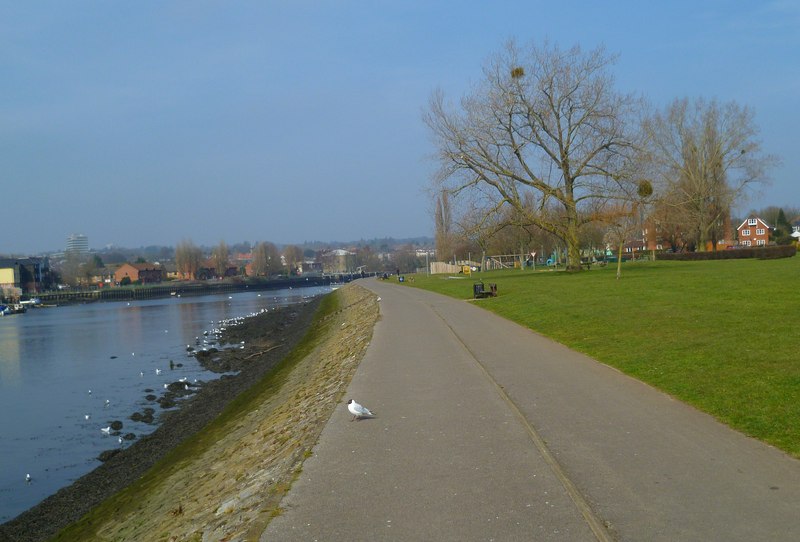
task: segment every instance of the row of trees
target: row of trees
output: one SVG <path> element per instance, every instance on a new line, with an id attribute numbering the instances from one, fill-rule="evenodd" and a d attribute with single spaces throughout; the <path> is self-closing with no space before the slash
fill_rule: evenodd
<path id="1" fill-rule="evenodd" d="M 459 238 L 486 248 L 501 235 L 527 247 L 556 243 L 565 246 L 568 269 L 580 270 L 580 249 L 601 230 L 615 230 L 621 237 L 645 216 L 658 223 L 661 230 L 690 241 L 699 251 L 719 238 L 724 217 L 750 187 L 765 180 L 767 171 L 778 162 L 777 158 L 763 152 L 751 109 L 732 102 L 680 99 L 655 112 L 639 96 L 617 92 L 610 69 L 616 59 L 601 48 L 585 53 L 577 46 L 566 51 L 549 44 L 520 48 L 512 41 L 485 66 L 481 82 L 454 107 L 440 91 L 434 92 L 424 119 L 436 141 L 439 170 L 434 182 L 437 253 L 450 255 Z"/>
<path id="2" fill-rule="evenodd" d="M 266 242 L 259 242 L 253 246 L 251 252 L 252 258 L 251 262 L 253 274 L 260 276 L 269 276 L 285 272 L 289 274 L 303 261 L 304 253 L 300 247 L 293 245 L 285 246 L 282 254 L 274 243 Z M 198 270 L 206 264 L 206 258 L 201 248 L 197 246 L 190 240 L 183 240 L 175 247 L 175 262 L 178 273 L 188 277 L 196 276 Z M 230 258 L 231 252 L 228 246 L 223 240 L 211 249 L 210 262 L 218 276 L 225 276 L 226 272 L 230 265 Z"/>
<path id="3" fill-rule="evenodd" d="M 285 246 L 281 252 L 272 242 L 258 242 L 251 249 L 251 272 L 257 276 L 270 276 L 283 273 L 291 274 L 298 268 L 305 258 L 316 258 L 314 251 L 304 251 L 301 247 L 294 245 Z M 415 247 L 409 244 L 397 247 L 392 252 L 391 260 L 381 256 L 369 246 L 363 246 L 356 248 L 353 254 L 353 271 L 360 266 L 372 272 L 401 270 L 405 272 L 413 271 L 425 262 L 417 256 Z M 189 240 L 183 240 L 175 247 L 175 260 L 178 273 L 188 277 L 194 276 L 206 261 L 203 251 Z M 230 260 L 230 250 L 223 240 L 211 250 L 210 262 L 218 276 L 224 276 Z"/>

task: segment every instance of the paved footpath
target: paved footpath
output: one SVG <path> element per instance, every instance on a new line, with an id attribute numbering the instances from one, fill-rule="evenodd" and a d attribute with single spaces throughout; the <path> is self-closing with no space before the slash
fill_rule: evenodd
<path id="1" fill-rule="evenodd" d="M 381 296 L 381 315 L 371 343 L 349 387 L 347 395 L 377 412 L 376 419 L 353 422 L 343 402 L 329 421 L 303 471 L 282 504 L 286 512 L 272 521 L 261 541 L 424 541 L 522 540 L 529 541 L 800 541 L 800 461 L 721 425 L 712 418 L 606 366 L 475 306 L 480 305 L 370 279 L 358 282 Z M 465 295 L 471 293 L 471 282 L 464 281 Z"/>

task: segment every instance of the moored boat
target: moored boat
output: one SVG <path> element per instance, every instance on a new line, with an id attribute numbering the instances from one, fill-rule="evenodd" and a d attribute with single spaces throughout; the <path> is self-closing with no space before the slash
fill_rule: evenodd
<path id="1" fill-rule="evenodd" d="M 26 312 L 26 307 L 21 304 L 18 303 L 10 305 L 4 305 L 0 304 L 0 316 L 5 316 L 13 314 L 17 314 Z"/>

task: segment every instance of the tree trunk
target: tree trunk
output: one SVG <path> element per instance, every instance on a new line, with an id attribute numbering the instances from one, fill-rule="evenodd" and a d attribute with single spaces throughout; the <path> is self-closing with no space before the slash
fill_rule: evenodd
<path id="1" fill-rule="evenodd" d="M 624 244 L 623 242 L 620 242 L 618 254 L 617 270 L 616 275 L 616 279 L 619 280 L 621 276 L 621 271 L 622 259 Z"/>
<path id="2" fill-rule="evenodd" d="M 567 215 L 564 234 L 564 240 L 566 244 L 567 260 L 566 265 L 567 271 L 581 271 L 580 248 L 577 211 L 573 199 L 570 197 L 567 204 L 565 206 Z"/>

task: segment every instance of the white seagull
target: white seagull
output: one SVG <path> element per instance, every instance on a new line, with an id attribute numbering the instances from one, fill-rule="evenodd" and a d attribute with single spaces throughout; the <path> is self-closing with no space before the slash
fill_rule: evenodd
<path id="1" fill-rule="evenodd" d="M 25 478 L 27 483 L 31 483 L 32 479 L 31 475 L 28 473 L 27 475 L 26 473 L 26 478 Z"/>
<path id="2" fill-rule="evenodd" d="M 350 399 L 347 404 L 349 412 L 354 416 L 351 421 L 364 418 L 374 417 L 374 414 L 367 408 L 361 405 L 354 400 Z"/>
<path id="3" fill-rule="evenodd" d="M 111 428 L 109 425 L 108 427 L 102 428 L 101 427 L 101 432 L 107 435 L 109 435 L 111 432 Z"/>
<path id="4" fill-rule="evenodd" d="M 85 414 L 85 420 L 89 421 L 91 417 L 90 414 Z"/>

